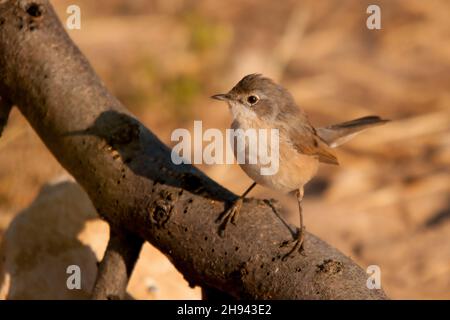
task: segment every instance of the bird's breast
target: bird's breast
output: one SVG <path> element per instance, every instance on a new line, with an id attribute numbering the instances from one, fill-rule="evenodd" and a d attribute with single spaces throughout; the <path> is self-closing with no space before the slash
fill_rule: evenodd
<path id="1" fill-rule="evenodd" d="M 256 142 L 246 139 L 242 139 L 242 143 L 245 147 L 245 152 L 244 157 L 245 161 L 239 164 L 246 174 L 257 183 L 272 189 L 285 193 L 301 188 L 304 185 L 317 173 L 319 163 L 316 157 L 298 153 L 280 131 L 278 137 L 278 154 L 270 154 L 270 149 L 265 152 L 269 152 L 272 163 L 267 164 L 267 161 L 261 162 L 258 156 L 261 151 L 249 144 Z M 257 132 L 260 129 L 274 129 L 263 123 L 235 121 L 230 125 L 233 130 L 240 129 L 244 130 L 251 129 L 256 129 Z M 275 170 L 269 170 L 273 174 L 262 174 L 262 169 L 270 166 Z M 237 144 L 234 142 L 234 149 L 235 157 L 239 160 L 237 152 Z M 251 159 L 257 159 L 256 163 L 251 163 Z M 258 140 L 258 145 L 265 145 L 261 144 Z M 255 135 L 259 139 L 260 135 Z"/>

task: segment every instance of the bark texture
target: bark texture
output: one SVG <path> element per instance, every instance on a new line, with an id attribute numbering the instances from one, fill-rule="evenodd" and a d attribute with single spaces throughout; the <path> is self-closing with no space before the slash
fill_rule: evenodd
<path id="1" fill-rule="evenodd" d="M 107 220 L 113 230 L 119 230 L 150 242 L 166 255 L 192 286 L 216 289 L 236 298 L 259 299 L 386 299 L 382 290 L 370 290 L 366 288 L 367 273 L 346 256 L 311 234 L 306 234 L 304 255 L 298 255 L 284 262 L 280 259 L 290 248 L 279 248 L 282 243 L 293 237 L 264 201 L 249 199 L 244 203 L 237 225 L 228 227 L 225 237 L 219 237 L 216 219 L 236 196 L 210 179 L 191 165 L 175 166 L 170 159 L 170 149 L 136 119 L 105 87 L 83 55 L 70 39 L 47 0 L 2 0 L 0 4 L 0 95 L 16 105 L 63 167 L 72 174 L 89 195 L 101 217 Z M 94 293 L 95 297 L 123 296 L 125 279 L 131 271 L 139 241 L 133 241 L 135 248 L 126 253 L 127 241 L 117 240 L 113 234 L 103 262 Z M 120 284 L 114 284 L 114 272 L 119 272 Z"/>

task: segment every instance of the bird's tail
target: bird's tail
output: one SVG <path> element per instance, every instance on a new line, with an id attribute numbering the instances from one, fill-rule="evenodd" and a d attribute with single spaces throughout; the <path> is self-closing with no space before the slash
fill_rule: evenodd
<path id="1" fill-rule="evenodd" d="M 361 118 L 333 125 L 326 127 L 318 128 L 317 131 L 318 136 L 323 140 L 331 147 L 336 147 L 346 142 L 352 138 L 357 134 L 362 131 L 371 127 L 381 125 L 389 121 L 390 120 L 384 120 L 377 116 L 367 116 Z"/>

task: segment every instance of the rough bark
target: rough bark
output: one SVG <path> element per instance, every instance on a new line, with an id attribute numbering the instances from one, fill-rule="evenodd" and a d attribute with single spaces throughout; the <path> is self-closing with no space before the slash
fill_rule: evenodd
<path id="1" fill-rule="evenodd" d="M 44 0 L 0 1 L 0 95 L 6 97 L 16 105 L 63 167 L 75 177 L 89 195 L 100 215 L 109 222 L 112 229 L 125 231 L 152 243 L 169 258 L 191 285 L 214 288 L 237 298 L 272 299 L 386 299 L 382 290 L 369 290 L 366 286 L 367 274 L 346 256 L 311 234 L 306 234 L 304 255 L 298 255 L 284 262 L 280 259 L 290 248 L 280 248 L 280 244 L 293 236 L 273 213 L 269 205 L 262 201 L 251 199 L 244 203 L 237 225 L 228 228 L 225 237 L 219 237 L 216 219 L 236 196 L 210 179 L 191 165 L 175 166 L 170 159 L 170 149 L 163 144 L 112 96 L 99 79 L 86 59 L 70 39 L 57 18 L 50 4 Z"/>

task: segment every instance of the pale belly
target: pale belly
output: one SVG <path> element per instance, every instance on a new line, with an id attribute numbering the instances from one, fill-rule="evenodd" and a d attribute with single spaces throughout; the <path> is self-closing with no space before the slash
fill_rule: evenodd
<path id="1" fill-rule="evenodd" d="M 244 172 L 257 183 L 274 190 L 286 193 L 302 188 L 317 172 L 319 163 L 317 159 L 313 157 L 297 153 L 295 150 L 280 150 L 280 157 L 278 170 L 272 175 L 261 175 L 261 164 L 248 164 L 248 162 L 240 165 Z"/>
<path id="2" fill-rule="evenodd" d="M 278 169 L 271 175 L 262 175 L 261 172 L 262 165 L 259 161 L 255 164 L 250 164 L 249 160 L 251 149 L 246 143 L 245 150 L 245 163 L 240 165 L 244 172 L 257 183 L 274 190 L 287 193 L 301 188 L 316 175 L 319 164 L 319 160 L 315 157 L 298 153 L 283 136 L 279 136 L 279 154 Z M 234 129 L 241 128 L 245 130 L 247 128 L 269 128 L 262 123 L 256 125 L 252 122 L 248 123 L 239 123 L 235 120 L 230 127 Z M 258 158 L 255 154 L 252 156 Z M 235 154 L 236 157 L 236 149 Z"/>

